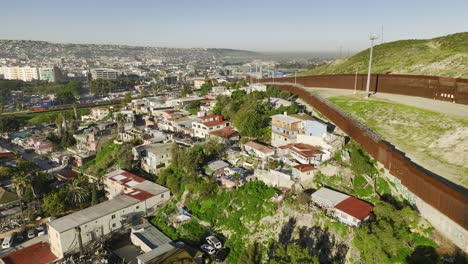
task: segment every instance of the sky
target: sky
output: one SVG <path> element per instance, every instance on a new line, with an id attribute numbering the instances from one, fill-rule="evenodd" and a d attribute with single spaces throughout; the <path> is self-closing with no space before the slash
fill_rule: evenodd
<path id="1" fill-rule="evenodd" d="M 368 47 L 370 33 L 381 35 L 382 25 L 384 42 L 405 39 L 431 38 L 458 32 L 468 31 L 468 0 L 390 0 L 385 1 L 351 0 L 286 0 L 280 1 L 248 0 L 125 0 L 82 0 L 78 1 L 66 0 L 0 0 L 0 39 L 14 39 L 37 40 L 66 43 L 123 44 L 162 47 L 203 48 L 226 48 L 273 52 L 339 52 L 340 46 L 343 53 L 359 51 Z"/>

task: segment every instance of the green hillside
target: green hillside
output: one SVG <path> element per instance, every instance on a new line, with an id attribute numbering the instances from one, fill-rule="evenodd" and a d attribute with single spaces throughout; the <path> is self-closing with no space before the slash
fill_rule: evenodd
<path id="1" fill-rule="evenodd" d="M 403 40 L 381 44 L 374 47 L 373 62 L 372 73 L 415 74 L 468 78 L 468 32 L 464 32 L 426 40 Z M 356 66 L 359 73 L 367 73 L 368 62 L 369 58 L 369 48 L 350 57 L 338 59 L 325 65 L 301 73 L 302 76 L 307 75 L 328 74 L 355 73 Z"/>

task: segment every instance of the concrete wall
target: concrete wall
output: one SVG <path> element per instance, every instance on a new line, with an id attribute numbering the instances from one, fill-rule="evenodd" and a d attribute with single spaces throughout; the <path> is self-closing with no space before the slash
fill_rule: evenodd
<path id="1" fill-rule="evenodd" d="M 270 170 L 269 171 L 256 169 L 254 173 L 254 176 L 259 180 L 270 186 L 276 187 L 280 187 L 291 188 L 295 183 L 295 182 L 291 180 L 291 176 L 278 171 Z"/>

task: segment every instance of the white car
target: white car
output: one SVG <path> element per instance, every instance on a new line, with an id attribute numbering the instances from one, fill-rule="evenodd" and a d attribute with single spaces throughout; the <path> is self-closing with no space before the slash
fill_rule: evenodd
<path id="1" fill-rule="evenodd" d="M 43 226 L 39 226 L 41 227 L 36 228 L 37 232 L 37 235 L 38 237 L 46 234 L 46 230 L 45 229 Z"/>
<path id="2" fill-rule="evenodd" d="M 35 237 L 35 233 L 34 229 L 29 229 L 27 232 L 27 237 L 30 239 Z"/>
<path id="3" fill-rule="evenodd" d="M 201 250 L 209 254 L 209 255 L 213 255 L 216 251 L 215 248 L 210 245 L 206 244 L 204 244 L 200 246 Z"/>
<path id="4" fill-rule="evenodd" d="M 13 240 L 13 235 L 11 235 L 6 237 L 5 237 L 2 243 L 2 247 L 3 249 L 10 248 L 12 246 Z"/>
<path id="5" fill-rule="evenodd" d="M 214 236 L 210 236 L 206 237 L 206 242 L 207 240 L 208 244 L 216 248 L 216 249 L 220 249 L 222 248 L 222 244 L 219 239 Z"/>

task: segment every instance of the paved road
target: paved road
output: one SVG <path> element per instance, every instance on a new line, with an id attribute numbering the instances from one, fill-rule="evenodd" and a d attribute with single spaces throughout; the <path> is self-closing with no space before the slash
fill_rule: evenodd
<path id="1" fill-rule="evenodd" d="M 428 110 L 445 114 L 448 114 L 468 118 L 468 105 L 458 104 L 437 100 L 419 97 L 402 95 L 383 93 L 377 93 L 370 96 L 374 98 L 391 101 L 406 105 Z M 305 87 L 300 85 L 296 85 L 297 87 L 304 88 L 308 89 L 326 98 L 337 96 L 354 96 L 354 91 L 346 89 L 326 88 L 309 87 Z M 364 97 L 364 92 L 359 92 L 356 96 L 360 97 Z M 294 83 L 283 83 L 281 84 L 294 85 Z M 272 82 L 267 84 L 273 84 Z"/>
<path id="2" fill-rule="evenodd" d="M 0 249 L 0 257 L 6 256 L 7 255 L 13 252 L 27 247 L 40 242 L 45 242 L 49 243 L 48 233 L 39 237 L 35 237 L 24 242 L 20 244 L 13 244 L 14 246 L 10 248 L 6 249 Z"/>

